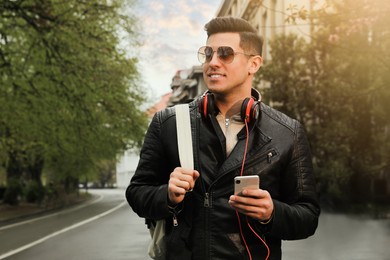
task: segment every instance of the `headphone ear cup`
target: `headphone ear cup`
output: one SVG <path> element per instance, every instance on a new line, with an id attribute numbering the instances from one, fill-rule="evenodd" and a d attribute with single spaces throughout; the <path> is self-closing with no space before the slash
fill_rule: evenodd
<path id="1" fill-rule="evenodd" d="M 206 93 L 201 99 L 199 103 L 199 111 L 205 119 L 209 113 L 213 113 L 214 109 L 214 102 L 213 95 L 209 93 Z"/>
<path id="2" fill-rule="evenodd" d="M 261 102 L 259 101 L 255 101 L 252 107 L 251 111 L 251 115 L 253 119 L 254 120 L 256 121 L 260 115 L 260 110 L 261 110 L 260 106 Z"/>
<path id="3" fill-rule="evenodd" d="M 207 95 L 203 95 L 200 100 L 198 106 L 199 111 L 203 117 L 206 117 L 207 113 Z"/>
<path id="4" fill-rule="evenodd" d="M 251 120 L 251 108 L 254 101 L 254 99 L 252 98 L 245 98 L 242 104 L 241 109 L 241 113 L 240 111 L 242 121 L 249 123 Z"/>
<path id="5" fill-rule="evenodd" d="M 245 98 L 242 104 L 241 111 L 241 117 L 242 121 L 249 123 L 253 121 L 257 120 L 258 117 L 260 113 L 260 102 L 258 101 L 256 101 L 252 98 Z"/>

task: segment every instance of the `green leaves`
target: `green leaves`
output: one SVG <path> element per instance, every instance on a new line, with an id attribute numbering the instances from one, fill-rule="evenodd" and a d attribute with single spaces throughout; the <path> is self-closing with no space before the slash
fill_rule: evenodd
<path id="1" fill-rule="evenodd" d="M 123 149 L 137 145 L 141 142 L 147 124 L 146 119 L 139 107 L 144 100 L 136 65 L 137 57 L 126 57 L 123 50 L 119 49 L 119 40 L 118 31 L 120 26 L 126 25 L 126 30 L 120 30 L 128 33 L 131 39 L 137 36 L 128 28 L 134 24 L 136 18 L 120 14 L 123 1 L 105 1 L 99 0 L 79 1 L 73 0 L 65 1 L 53 0 L 49 1 L 27 0 L 25 1 L 3 1 L 0 8 L 0 161 L 7 169 L 10 165 L 9 154 L 19 154 L 17 162 L 24 169 L 34 162 L 32 154 L 37 153 L 44 157 L 47 169 L 53 172 L 76 175 L 81 174 L 101 159 L 113 159 Z"/>
<path id="2" fill-rule="evenodd" d="M 389 167 L 389 151 L 390 138 L 388 131 L 390 124 L 390 90 L 389 86 L 390 80 L 389 72 L 390 44 L 389 18 L 390 4 L 386 1 L 346 0 L 342 1 L 328 1 L 330 8 L 326 7 L 313 11 L 313 33 L 309 42 L 295 35 L 278 36 L 271 44 L 272 61 L 266 64 L 262 70 L 260 77 L 270 83 L 270 88 L 265 90 L 264 96 L 279 109 L 303 122 L 308 133 L 320 182 L 324 187 L 328 187 L 327 191 L 337 197 L 343 195 L 353 199 L 360 192 L 366 192 L 368 187 L 355 187 L 351 181 L 351 177 L 373 176 L 377 178 L 384 175 Z M 298 7 L 291 7 L 296 11 Z"/>

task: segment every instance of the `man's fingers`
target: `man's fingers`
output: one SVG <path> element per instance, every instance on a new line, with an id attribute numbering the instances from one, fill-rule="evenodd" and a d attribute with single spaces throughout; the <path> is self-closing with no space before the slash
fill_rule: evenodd
<path id="1" fill-rule="evenodd" d="M 168 188 L 168 192 L 176 197 L 175 202 L 179 202 L 183 199 L 185 194 L 192 191 L 195 185 L 195 183 L 197 179 L 200 175 L 198 171 L 194 170 L 190 170 L 179 167 L 178 167 L 174 169 L 175 170 L 171 173 Z M 173 199 L 172 197 L 171 200 Z"/>

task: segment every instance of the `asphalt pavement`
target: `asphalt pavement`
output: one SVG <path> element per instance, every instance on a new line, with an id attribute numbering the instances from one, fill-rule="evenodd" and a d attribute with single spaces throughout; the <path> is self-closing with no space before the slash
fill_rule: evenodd
<path id="1" fill-rule="evenodd" d="M 150 259 L 146 254 L 150 236 L 143 219 L 138 217 L 127 204 L 124 197 L 124 190 L 96 190 L 90 192 L 95 195 L 95 199 L 82 205 L 59 212 L 9 226 L 0 227 L 0 259 L 38 259 L 42 260 L 51 259 L 112 259 L 143 260 Z M 305 240 L 283 242 L 283 259 L 315 260 L 390 260 L 390 219 L 375 219 L 353 215 L 323 213 L 320 217 L 319 226 L 315 235 Z"/>

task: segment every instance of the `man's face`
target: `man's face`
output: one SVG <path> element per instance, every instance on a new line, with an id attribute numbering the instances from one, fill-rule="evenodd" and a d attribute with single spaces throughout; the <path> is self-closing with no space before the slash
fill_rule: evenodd
<path id="1" fill-rule="evenodd" d="M 225 94 L 232 93 L 230 94 L 244 92 L 251 88 L 251 77 L 248 76 L 250 65 L 250 57 L 241 53 L 246 53 L 239 45 L 240 41 L 240 37 L 238 33 L 220 33 L 209 36 L 206 45 L 213 48 L 214 53 L 210 61 L 203 64 L 204 80 L 210 91 L 214 93 Z M 232 62 L 227 64 L 219 59 L 216 50 L 222 46 L 228 46 L 238 53 L 234 55 L 234 58 Z"/>

